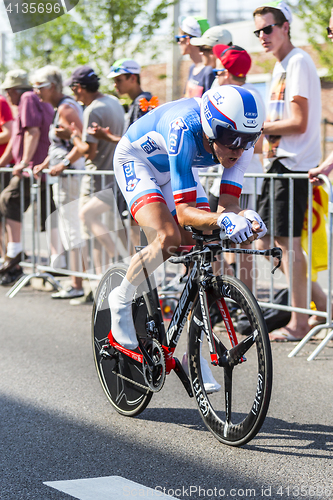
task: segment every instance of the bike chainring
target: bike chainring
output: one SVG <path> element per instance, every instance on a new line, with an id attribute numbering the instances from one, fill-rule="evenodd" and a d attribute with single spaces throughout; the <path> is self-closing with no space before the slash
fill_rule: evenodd
<path id="1" fill-rule="evenodd" d="M 148 338 L 145 344 L 145 348 L 152 360 L 154 365 L 151 370 L 144 358 L 143 360 L 143 373 L 145 381 L 147 385 L 152 392 L 157 392 L 161 390 L 164 384 L 166 373 L 165 356 L 162 348 L 159 342 L 154 338 Z"/>

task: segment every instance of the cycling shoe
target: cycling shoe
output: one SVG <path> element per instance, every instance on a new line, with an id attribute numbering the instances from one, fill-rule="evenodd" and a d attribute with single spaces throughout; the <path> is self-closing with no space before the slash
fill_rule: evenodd
<path id="1" fill-rule="evenodd" d="M 132 350 L 136 349 L 138 346 L 138 342 L 132 315 L 132 302 L 122 302 L 118 295 L 118 286 L 110 292 L 108 299 L 111 315 L 111 327 L 113 338 L 121 345 L 125 348 Z"/>

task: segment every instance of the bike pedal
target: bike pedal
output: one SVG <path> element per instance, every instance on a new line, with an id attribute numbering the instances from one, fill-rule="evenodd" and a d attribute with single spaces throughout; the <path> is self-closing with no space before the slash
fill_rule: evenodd
<path id="1" fill-rule="evenodd" d="M 182 383 L 187 392 L 189 396 L 189 397 L 193 397 L 193 394 L 191 384 L 189 378 L 184 370 L 181 363 L 178 358 L 174 357 L 173 359 L 175 360 L 176 365 L 174 369 L 175 372 Z"/>

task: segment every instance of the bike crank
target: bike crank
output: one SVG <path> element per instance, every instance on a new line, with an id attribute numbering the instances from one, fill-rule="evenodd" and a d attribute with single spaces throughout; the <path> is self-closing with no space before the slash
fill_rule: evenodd
<path id="1" fill-rule="evenodd" d="M 142 362 L 144 380 L 149 388 L 152 392 L 157 392 L 161 390 L 164 384 L 166 373 L 165 356 L 162 348 L 159 342 L 154 338 L 149 338 L 143 345 L 140 341 L 140 348 L 142 352 L 143 356 L 143 364 Z"/>

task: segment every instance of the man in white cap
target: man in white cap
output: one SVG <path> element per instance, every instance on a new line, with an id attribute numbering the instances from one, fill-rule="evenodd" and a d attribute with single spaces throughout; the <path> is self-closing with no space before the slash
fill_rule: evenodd
<path id="1" fill-rule="evenodd" d="M 282 1 L 276 1 L 257 8 L 253 13 L 256 29 L 254 33 L 259 39 L 265 52 L 271 52 L 277 60 L 273 71 L 268 112 L 263 131 L 266 137 L 263 147 L 265 169 L 270 173 L 307 173 L 309 169 L 318 165 L 321 157 L 320 147 L 321 91 L 319 78 L 314 63 L 308 54 L 302 50 L 293 46 L 290 37 L 290 26 L 292 19 L 290 8 Z M 275 179 L 274 188 L 275 207 L 274 212 L 274 227 L 270 227 L 270 192 L 269 179 L 264 179 L 261 198 L 258 211 L 268 227 L 268 233 L 273 232 L 276 245 L 283 249 L 283 269 L 287 277 L 289 273 L 289 243 L 288 232 L 290 223 L 288 209 L 290 196 L 288 179 Z M 307 305 L 306 289 L 306 264 L 301 245 L 301 234 L 307 203 L 308 179 L 294 179 L 293 257 L 293 287 L 291 291 L 291 306 L 305 309 Z M 303 338 L 309 330 L 308 317 L 304 314 L 292 312 L 291 319 L 285 328 L 276 331 L 271 334 L 271 340 L 280 341 L 294 341 Z M 266 248 L 270 238 L 269 234 L 257 245 L 262 248 Z M 313 300 L 318 299 L 313 295 Z"/>
<path id="2" fill-rule="evenodd" d="M 189 55 L 193 63 L 190 68 L 189 75 L 184 94 L 185 97 L 201 97 L 203 93 L 209 89 L 214 79 L 214 75 L 210 66 L 205 66 L 199 47 L 194 46 L 190 42 L 193 37 L 200 37 L 209 27 L 209 23 L 205 18 L 189 16 L 180 20 L 179 34 L 175 37 L 180 49 L 181 54 L 182 56 Z"/>
<path id="3" fill-rule="evenodd" d="M 200 37 L 195 37 L 190 40 L 191 45 L 198 47 L 202 55 L 204 64 L 212 66 L 214 69 L 216 66 L 216 57 L 213 52 L 213 47 L 219 44 L 228 46 L 232 45 L 232 36 L 230 32 L 221 26 L 215 26 L 210 28 Z"/>

